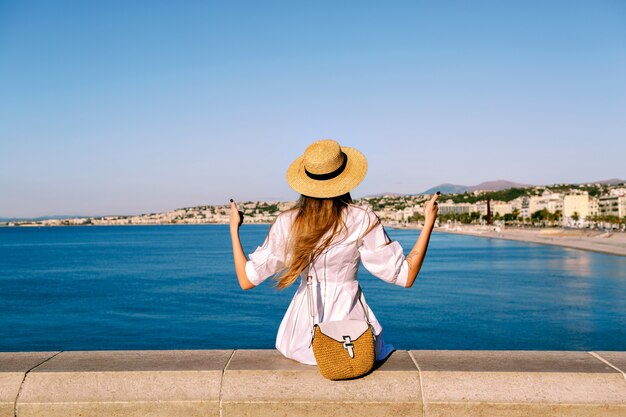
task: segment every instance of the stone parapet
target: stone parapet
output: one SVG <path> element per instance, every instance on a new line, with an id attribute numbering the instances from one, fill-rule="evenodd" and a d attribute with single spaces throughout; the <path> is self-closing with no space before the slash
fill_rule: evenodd
<path id="1" fill-rule="evenodd" d="M 308 366 L 285 358 L 276 350 L 149 350 L 132 351 L 0 352 L 0 417 L 33 416 L 291 416 L 329 416 L 333 415 L 388 416 L 626 416 L 626 352 L 532 351 L 396 351 L 381 365 L 365 377 L 349 381 L 330 381 L 322 378 L 315 366 Z"/>

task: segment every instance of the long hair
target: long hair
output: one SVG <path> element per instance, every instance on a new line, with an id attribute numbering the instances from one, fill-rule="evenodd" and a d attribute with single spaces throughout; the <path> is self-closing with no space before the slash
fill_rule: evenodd
<path id="1" fill-rule="evenodd" d="M 286 256 L 288 260 L 285 270 L 275 276 L 276 286 L 280 289 L 285 289 L 295 282 L 301 272 L 333 243 L 337 243 L 346 239 L 346 225 L 341 213 L 353 202 L 349 192 L 341 196 L 330 198 L 315 198 L 302 195 L 293 209 L 297 211 L 286 245 Z M 334 242 L 337 237 L 341 238 Z"/>

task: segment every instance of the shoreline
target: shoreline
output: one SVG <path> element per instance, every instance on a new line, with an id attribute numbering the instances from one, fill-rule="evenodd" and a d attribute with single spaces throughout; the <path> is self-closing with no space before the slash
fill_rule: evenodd
<path id="1" fill-rule="evenodd" d="M 211 226 L 216 225 L 229 225 L 229 223 L 147 223 L 143 224 L 137 223 L 132 223 L 130 224 L 79 224 L 59 225 L 55 224 L 53 225 L 33 224 L 13 225 L 9 226 L 9 225 L 0 224 L 0 228 L 34 228 L 32 227 L 49 228 L 74 227 L 92 227 L 129 226 L 176 226 L 180 225 L 187 226 L 203 226 L 207 225 Z M 267 222 L 255 222 L 245 223 L 244 221 L 244 225 L 270 225 L 273 223 Z"/>
<path id="2" fill-rule="evenodd" d="M 595 252 L 617 256 L 626 256 L 626 233 L 622 232 L 603 232 L 583 230 L 545 229 L 534 230 L 510 228 L 502 228 L 498 231 L 491 227 L 475 227 L 460 227 L 456 229 L 442 228 L 436 228 L 434 231 L 452 234 L 466 235 L 475 237 L 490 238 L 509 240 L 564 247 L 568 248 Z"/>
<path id="3" fill-rule="evenodd" d="M 585 230 L 570 230 L 546 228 L 538 229 L 499 228 L 483 226 L 459 226 L 455 228 L 438 227 L 432 230 L 438 232 L 486 238 L 491 238 L 557 246 L 618 256 L 626 256 L 626 232 L 604 232 Z M 52 225 L 39 225 L 33 224 L 16 226 L 0 225 L 0 228 L 46 228 L 69 227 L 145 226 L 199 226 L 227 225 L 227 223 L 149 223 L 145 224 L 106 224 Z M 384 224 L 386 228 L 402 230 L 422 230 L 419 226 L 412 227 Z M 243 225 L 267 225 L 272 224 L 265 222 L 250 222 Z"/>

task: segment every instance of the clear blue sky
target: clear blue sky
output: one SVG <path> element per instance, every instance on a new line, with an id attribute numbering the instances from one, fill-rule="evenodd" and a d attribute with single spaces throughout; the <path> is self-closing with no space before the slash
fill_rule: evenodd
<path id="1" fill-rule="evenodd" d="M 498 179 L 535 184 L 588 181 L 626 176 L 626 1 L 433 1 L 428 2 L 330 1 L 168 2 L 150 1 L 0 1 L 0 216 L 128 214 L 159 211 L 200 204 L 226 203 L 231 196 L 238 200 L 289 200 L 297 197 L 283 179 L 287 166 L 313 139 L 330 138 L 363 151 L 370 162 L 368 176 L 353 193 L 356 197 L 379 192 L 417 193 L 440 183 L 471 184 Z"/>

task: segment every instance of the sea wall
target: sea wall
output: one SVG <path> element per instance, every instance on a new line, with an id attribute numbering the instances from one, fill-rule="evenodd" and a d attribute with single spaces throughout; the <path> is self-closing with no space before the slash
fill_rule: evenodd
<path id="1" fill-rule="evenodd" d="M 532 351 L 395 351 L 388 360 L 366 377 L 350 381 L 329 381 L 320 376 L 316 367 L 304 365 L 285 358 L 274 350 L 178 350 L 174 351 L 84 351 L 0 353 L 0 417 L 31 416 L 177 416 L 417 416 L 626 416 L 626 352 Z"/>

